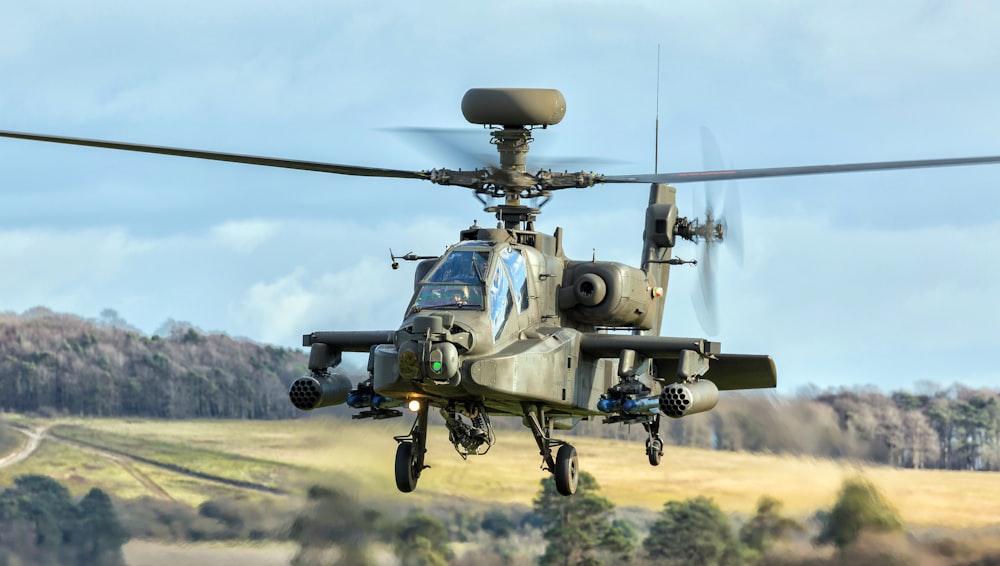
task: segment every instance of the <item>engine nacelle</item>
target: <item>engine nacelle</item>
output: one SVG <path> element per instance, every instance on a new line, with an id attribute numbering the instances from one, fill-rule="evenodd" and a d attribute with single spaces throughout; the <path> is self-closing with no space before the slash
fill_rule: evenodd
<path id="1" fill-rule="evenodd" d="M 664 387 L 659 400 L 662 414 L 674 418 L 679 418 L 688 415 L 708 411 L 716 406 L 719 398 L 719 391 L 717 387 L 712 381 L 705 379 L 684 383 L 673 383 Z"/>
<path id="2" fill-rule="evenodd" d="M 655 285 L 647 273 L 637 268 L 614 262 L 570 262 L 564 274 L 563 286 L 559 291 L 558 301 L 559 307 L 571 319 L 600 326 L 652 329 Z"/>
<path id="3" fill-rule="evenodd" d="M 304 376 L 297 379 L 290 385 L 289 396 L 290 400 L 295 407 L 301 410 L 310 410 L 322 407 L 337 405 L 345 403 L 352 388 L 351 381 L 346 376 L 338 374 L 330 375 Z"/>

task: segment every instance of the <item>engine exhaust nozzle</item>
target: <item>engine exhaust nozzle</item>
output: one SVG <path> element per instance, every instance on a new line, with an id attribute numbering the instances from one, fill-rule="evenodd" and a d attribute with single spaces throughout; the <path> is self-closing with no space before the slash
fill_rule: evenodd
<path id="1" fill-rule="evenodd" d="M 345 403 L 352 388 L 351 381 L 345 376 L 337 374 L 318 376 L 304 376 L 297 379 L 291 384 L 289 391 L 289 397 L 292 404 L 300 410 L 310 410 L 322 407 L 337 405 Z"/>

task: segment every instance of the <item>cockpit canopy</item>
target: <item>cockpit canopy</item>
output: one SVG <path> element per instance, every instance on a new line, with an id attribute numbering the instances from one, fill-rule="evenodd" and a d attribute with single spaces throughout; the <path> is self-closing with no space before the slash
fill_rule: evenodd
<path id="1" fill-rule="evenodd" d="M 425 309 L 456 308 L 473 308 L 482 310 L 484 306 L 483 289 L 491 252 L 487 250 L 468 250 L 454 249 L 443 257 L 427 276 L 419 289 L 414 302 L 414 308 Z"/>
<path id="2" fill-rule="evenodd" d="M 410 312 L 432 309 L 462 309 L 488 311 L 495 338 L 499 335 L 515 306 L 519 312 L 528 309 L 527 267 L 521 251 L 509 245 L 482 241 L 467 241 L 455 246 L 441 258 L 419 285 Z"/>

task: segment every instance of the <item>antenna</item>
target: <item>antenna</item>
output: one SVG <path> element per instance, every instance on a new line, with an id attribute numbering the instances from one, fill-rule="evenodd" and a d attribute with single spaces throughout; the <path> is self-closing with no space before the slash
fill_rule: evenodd
<path id="1" fill-rule="evenodd" d="M 659 111 L 660 89 L 660 44 L 658 44 L 657 49 L 656 97 L 655 131 L 654 138 L 654 174 L 658 173 L 658 148 L 659 126 Z"/>

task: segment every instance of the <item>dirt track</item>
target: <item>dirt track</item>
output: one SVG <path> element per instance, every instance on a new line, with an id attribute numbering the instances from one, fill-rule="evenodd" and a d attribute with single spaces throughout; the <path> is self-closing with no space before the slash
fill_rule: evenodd
<path id="1" fill-rule="evenodd" d="M 52 425 L 45 425 L 34 429 L 23 428 L 18 426 L 12 426 L 10 427 L 25 435 L 27 440 L 17 451 L 0 458 L 0 467 L 4 467 L 16 464 L 23 461 L 32 455 L 38 448 L 42 439 L 46 436 L 48 428 Z"/>
<path id="2" fill-rule="evenodd" d="M 85 445 L 65 439 L 46 434 L 44 438 L 48 440 L 61 443 L 75 448 L 82 451 L 93 454 L 106 459 L 118 465 L 122 468 L 141 484 L 154 496 L 161 499 L 174 500 L 172 496 L 142 472 L 135 468 L 129 458 L 125 457 L 97 448 Z"/>
<path id="3" fill-rule="evenodd" d="M 170 500 L 174 499 L 169 493 L 140 470 L 135 467 L 135 462 L 166 469 L 174 473 L 228 486 L 260 492 L 283 494 L 283 490 L 264 485 L 205 474 L 181 467 L 160 462 L 75 440 L 49 435 L 48 430 L 53 425 L 43 425 L 33 429 L 17 425 L 5 423 L 9 427 L 25 435 L 28 439 L 17 451 L 0 458 L 0 467 L 10 466 L 26 460 L 37 450 L 43 440 L 57 442 L 106 459 L 118 465 L 149 491 L 151 495 L 157 498 Z"/>

